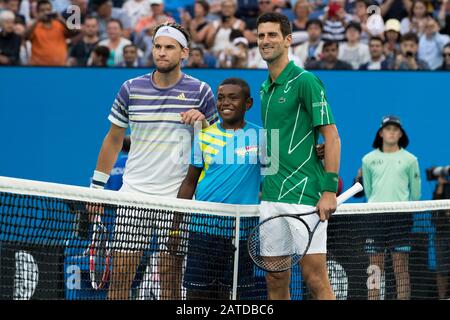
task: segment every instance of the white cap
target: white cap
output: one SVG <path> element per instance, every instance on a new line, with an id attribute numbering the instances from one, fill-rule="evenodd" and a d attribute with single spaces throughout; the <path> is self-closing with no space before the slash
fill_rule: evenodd
<path id="1" fill-rule="evenodd" d="M 232 43 L 234 47 L 235 46 L 239 44 L 243 44 L 247 46 L 248 47 L 249 45 L 248 40 L 244 37 L 238 37 L 234 39 Z"/>

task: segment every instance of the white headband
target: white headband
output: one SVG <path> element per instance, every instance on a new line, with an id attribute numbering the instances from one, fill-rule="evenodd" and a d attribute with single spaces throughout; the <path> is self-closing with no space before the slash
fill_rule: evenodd
<path id="1" fill-rule="evenodd" d="M 154 37 L 154 41 L 156 38 L 160 36 L 164 36 L 172 38 L 180 43 L 183 48 L 187 48 L 188 46 L 187 40 L 183 33 L 175 28 L 170 26 L 163 26 L 159 28 Z"/>
<path id="2" fill-rule="evenodd" d="M 247 47 L 249 46 L 248 41 L 245 37 L 238 37 L 234 39 L 232 44 L 235 46 L 240 43 L 241 43 L 247 46 Z"/>

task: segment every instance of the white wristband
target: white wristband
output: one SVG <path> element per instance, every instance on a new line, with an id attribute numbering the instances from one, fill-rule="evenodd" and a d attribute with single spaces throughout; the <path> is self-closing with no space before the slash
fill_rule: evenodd
<path id="1" fill-rule="evenodd" d="M 104 189 L 105 186 L 109 178 L 109 175 L 102 172 L 98 171 L 95 170 L 93 175 L 90 187 L 92 188 L 103 189 Z"/>

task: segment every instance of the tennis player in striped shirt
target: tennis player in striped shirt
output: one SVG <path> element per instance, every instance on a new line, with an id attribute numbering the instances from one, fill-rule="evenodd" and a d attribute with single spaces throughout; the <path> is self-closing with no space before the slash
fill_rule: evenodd
<path id="1" fill-rule="evenodd" d="M 187 134 L 189 138 L 193 137 L 193 126 L 196 121 L 202 121 L 204 128 L 216 122 L 218 118 L 214 96 L 209 85 L 186 74 L 181 71 L 181 61 L 188 58 L 190 36 L 182 27 L 174 23 L 166 23 L 156 27 L 154 31 L 152 54 L 156 68 L 154 72 L 126 81 L 119 90 L 108 118 L 112 125 L 103 142 L 92 181 L 91 187 L 102 188 L 108 179 L 111 170 L 121 148 L 126 129 L 130 127 L 131 147 L 123 178 L 123 185 L 120 191 L 158 196 L 175 197 L 188 169 L 188 161 L 181 161 L 177 156 L 185 150 L 189 150 L 191 139 L 182 139 L 186 143 L 180 143 L 180 132 Z M 129 209 L 125 210 L 119 209 L 117 213 L 113 244 L 113 266 L 108 295 L 108 299 L 128 299 L 131 286 L 136 269 L 144 250 L 148 247 L 155 228 L 160 229 L 157 224 L 172 219 L 163 213 L 147 212 L 147 215 Z M 161 287 L 165 284 L 164 273 L 160 268 L 161 277 Z"/>

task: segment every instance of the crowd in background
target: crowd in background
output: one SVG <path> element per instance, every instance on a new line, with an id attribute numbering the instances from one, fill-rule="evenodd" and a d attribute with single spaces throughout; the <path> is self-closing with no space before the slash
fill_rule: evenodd
<path id="1" fill-rule="evenodd" d="M 68 66 L 125 67 L 149 67 L 153 65 L 151 48 L 153 27 L 167 21 L 174 21 L 185 27 L 191 34 L 191 47 L 189 59 L 183 62 L 185 67 L 196 68 L 267 68 L 257 49 L 256 19 L 262 13 L 272 11 L 282 12 L 290 18 L 293 30 L 290 57 L 298 65 L 307 69 L 358 70 L 450 70 L 450 0 L 207 0 L 11 0 L 0 0 L 0 65 Z"/>

